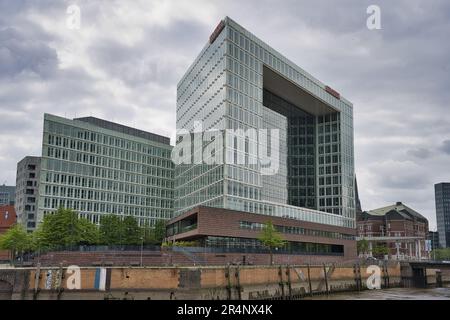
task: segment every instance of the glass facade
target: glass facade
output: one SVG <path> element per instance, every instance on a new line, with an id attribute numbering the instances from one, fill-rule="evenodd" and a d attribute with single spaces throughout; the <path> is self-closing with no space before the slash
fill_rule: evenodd
<path id="1" fill-rule="evenodd" d="M 319 230 L 309 229 L 301 227 L 286 226 L 278 225 L 274 225 L 274 227 L 278 232 L 286 234 L 305 235 L 310 236 L 332 238 L 337 239 L 352 240 L 356 240 L 354 235 L 339 233 L 340 232 L 334 232 Z M 241 221 L 239 226 L 241 229 L 261 231 L 264 228 L 265 224 L 255 222 L 245 221 Z"/>
<path id="2" fill-rule="evenodd" d="M 172 218 L 173 209 L 173 164 L 170 157 L 172 148 L 169 144 L 162 143 L 160 138 L 154 140 L 140 137 L 142 132 L 107 129 L 102 125 L 96 125 L 82 119 L 71 120 L 46 114 L 44 118 L 44 128 L 39 190 L 38 221 L 42 221 L 43 216 L 56 210 L 60 207 L 75 209 L 80 216 L 98 224 L 102 215 L 109 214 L 135 217 L 140 225 L 154 225 L 156 220 Z M 121 128 L 116 123 L 114 128 Z"/>
<path id="3" fill-rule="evenodd" d="M 177 165 L 175 171 L 175 213 L 180 214 L 198 205 L 202 205 L 291 218 L 307 221 L 354 228 L 355 224 L 353 131 L 353 105 L 342 97 L 330 94 L 327 87 L 236 23 L 227 17 L 221 23 L 225 27 L 212 42 L 207 44 L 178 84 L 177 91 L 177 129 L 184 129 L 194 134 L 195 122 L 201 122 L 204 130 L 216 129 L 221 135 L 221 139 L 204 139 L 202 144 L 192 147 L 194 157 L 207 147 L 210 152 L 203 156 L 203 161 L 220 152 L 223 157 L 223 163 L 208 164 L 204 161 L 198 163 Z M 261 174 L 264 163 L 261 152 L 271 140 L 251 133 L 270 126 L 280 133 L 280 148 L 278 170 L 275 175 Z M 286 81 L 303 95 L 315 98 L 292 100 L 270 90 L 269 77 L 272 72 Z M 313 115 L 309 110 L 320 110 Z M 179 138 L 176 149 L 183 139 Z"/>
<path id="4" fill-rule="evenodd" d="M 235 252 L 242 253 L 267 253 L 270 251 L 257 239 L 244 238 L 222 237 L 217 237 L 209 236 L 199 242 L 201 246 L 207 248 L 214 248 L 216 252 L 227 252 L 231 253 Z M 341 245 L 327 244 L 303 242 L 287 242 L 286 246 L 274 249 L 276 253 L 289 254 L 318 255 L 327 255 L 344 256 L 344 247 Z"/>
<path id="5" fill-rule="evenodd" d="M 441 183 L 435 185 L 435 193 L 436 211 L 437 229 L 439 237 L 439 243 L 441 247 L 446 248 L 450 247 L 450 183 Z"/>
<path id="6" fill-rule="evenodd" d="M 287 196 L 287 149 L 287 118 L 280 114 L 262 106 L 263 122 L 263 129 L 270 129 L 266 132 L 262 132 L 263 136 L 267 134 L 267 138 L 260 139 L 269 145 L 260 145 L 265 150 L 272 150 L 270 145 L 271 139 L 271 129 L 277 129 L 279 137 L 279 152 L 271 155 L 273 160 L 278 162 L 278 168 L 277 172 L 271 175 L 263 175 L 262 180 L 261 199 L 272 202 L 287 204 L 288 203 Z"/>
<path id="7" fill-rule="evenodd" d="M 0 206 L 7 205 L 14 205 L 15 201 L 15 197 L 16 187 L 12 186 L 0 185 Z"/>

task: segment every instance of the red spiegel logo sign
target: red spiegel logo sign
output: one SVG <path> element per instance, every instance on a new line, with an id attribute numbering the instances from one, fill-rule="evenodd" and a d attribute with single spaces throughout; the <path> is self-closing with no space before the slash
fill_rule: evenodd
<path id="1" fill-rule="evenodd" d="M 223 29 L 224 29 L 225 25 L 223 21 L 223 19 L 217 26 L 214 31 L 211 35 L 209 39 L 210 44 L 212 44 L 219 35 Z"/>
<path id="2" fill-rule="evenodd" d="M 330 87 L 328 86 L 325 87 L 326 92 L 327 92 L 333 96 L 338 99 L 340 99 L 340 93 L 339 93 Z"/>

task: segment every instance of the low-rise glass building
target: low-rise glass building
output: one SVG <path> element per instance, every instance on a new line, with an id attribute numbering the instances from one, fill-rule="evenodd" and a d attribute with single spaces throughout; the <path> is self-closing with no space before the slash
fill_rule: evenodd
<path id="1" fill-rule="evenodd" d="M 110 214 L 135 217 L 140 225 L 154 225 L 155 221 L 171 219 L 173 207 L 173 164 L 170 157 L 172 149 L 169 138 L 92 117 L 73 119 L 73 120 L 45 114 L 44 121 L 42 154 L 39 189 L 38 222 L 42 221 L 44 215 L 52 212 L 61 207 L 74 209 L 79 215 L 95 223 L 99 223 L 102 215 Z"/>

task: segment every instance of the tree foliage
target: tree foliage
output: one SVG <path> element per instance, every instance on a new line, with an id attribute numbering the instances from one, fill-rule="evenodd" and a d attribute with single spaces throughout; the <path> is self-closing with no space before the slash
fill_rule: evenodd
<path id="1" fill-rule="evenodd" d="M 143 227 L 144 244 L 156 245 L 162 245 L 164 241 L 166 233 L 166 222 L 163 220 L 159 220 L 155 223 L 154 227 L 147 227 L 149 226 Z"/>
<path id="2" fill-rule="evenodd" d="M 33 240 L 32 235 L 27 233 L 21 224 L 16 224 L 8 230 L 4 234 L 0 236 L 0 250 L 7 250 L 10 252 L 11 264 L 16 260 L 17 254 L 23 256 L 24 253 L 30 251 L 34 249 L 34 244 Z"/>
<path id="3" fill-rule="evenodd" d="M 442 261 L 443 260 L 450 260 L 450 248 L 444 248 L 442 249 L 436 249 L 432 251 L 431 256 L 433 259 Z"/>
<path id="4" fill-rule="evenodd" d="M 22 252 L 32 250 L 34 246 L 32 235 L 27 233 L 21 224 L 16 224 L 13 226 L 2 235 L 0 237 L 0 249 L 4 250 L 8 250 L 12 252 Z"/>
<path id="5" fill-rule="evenodd" d="M 70 209 L 59 208 L 55 213 L 46 215 L 38 228 L 34 237 L 38 246 L 44 248 L 53 248 L 61 246 L 69 246 L 95 244 L 99 242 L 100 235 L 97 227 L 89 221 L 83 218 L 79 218 L 76 212 Z"/>
<path id="6" fill-rule="evenodd" d="M 122 219 L 120 216 L 112 215 L 103 216 L 100 222 L 100 228 L 101 243 L 107 245 L 137 245 L 142 243 L 143 230 L 139 226 L 137 220 L 131 216 L 127 216 Z"/>
<path id="7" fill-rule="evenodd" d="M 153 228 L 148 227 L 146 228 L 140 227 L 136 219 L 130 216 L 122 217 L 115 215 L 108 215 L 101 217 L 100 226 L 95 225 L 88 220 L 83 218 L 79 218 L 77 213 L 70 209 L 59 208 L 56 212 L 45 216 L 42 222 L 33 233 L 27 233 L 25 229 L 20 225 L 16 225 L 9 229 L 4 235 L 0 237 L 0 249 L 10 250 L 12 254 L 19 252 L 38 250 L 54 249 L 82 245 L 94 245 L 98 244 L 109 245 L 139 245 L 143 243 L 157 245 L 161 245 L 165 237 L 165 220 L 157 221 Z"/>
<path id="8" fill-rule="evenodd" d="M 373 248 L 372 253 L 375 255 L 388 255 L 390 252 L 389 248 L 387 246 L 383 245 L 378 245 Z"/>
<path id="9" fill-rule="evenodd" d="M 281 233 L 278 232 L 275 228 L 272 222 L 273 221 L 268 221 L 263 227 L 262 231 L 258 239 L 260 240 L 263 245 L 269 249 L 270 255 L 270 264 L 273 264 L 273 249 L 275 248 L 282 247 L 286 245 L 286 241 L 283 240 Z"/>
<path id="10" fill-rule="evenodd" d="M 111 245 L 118 245 L 122 244 L 123 231 L 123 227 L 122 222 L 119 216 L 113 215 L 106 215 L 101 218 L 99 230 L 102 244 Z"/>
<path id="11" fill-rule="evenodd" d="M 136 245 L 141 243 L 142 241 L 142 231 L 138 224 L 137 220 L 134 218 L 130 216 L 126 216 L 123 220 L 123 232 L 124 236 L 123 239 L 124 239 L 123 243 L 127 245 Z"/>
<path id="12" fill-rule="evenodd" d="M 178 241 L 172 242 L 168 241 L 162 243 L 162 247 L 170 248 L 175 247 L 198 247 L 200 244 L 196 241 Z"/>
<path id="13" fill-rule="evenodd" d="M 362 240 L 357 241 L 357 248 L 358 254 L 366 254 L 368 252 L 369 246 L 368 241 L 366 239 L 362 239 Z"/>

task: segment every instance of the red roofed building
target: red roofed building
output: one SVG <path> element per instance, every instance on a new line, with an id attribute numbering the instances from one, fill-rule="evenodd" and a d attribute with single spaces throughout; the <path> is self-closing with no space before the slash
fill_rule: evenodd
<path id="1" fill-rule="evenodd" d="M 11 226 L 15 224 L 17 220 L 16 213 L 13 205 L 7 205 L 5 206 L 0 206 L 0 234 L 2 234 L 6 232 Z"/>
<path id="2" fill-rule="evenodd" d="M 15 209 L 13 205 L 3 205 L 5 206 L 0 206 L 0 235 L 4 234 L 4 233 L 16 223 L 17 219 L 16 213 Z M 8 261 L 9 259 L 9 252 L 0 250 L 0 262 Z"/>

